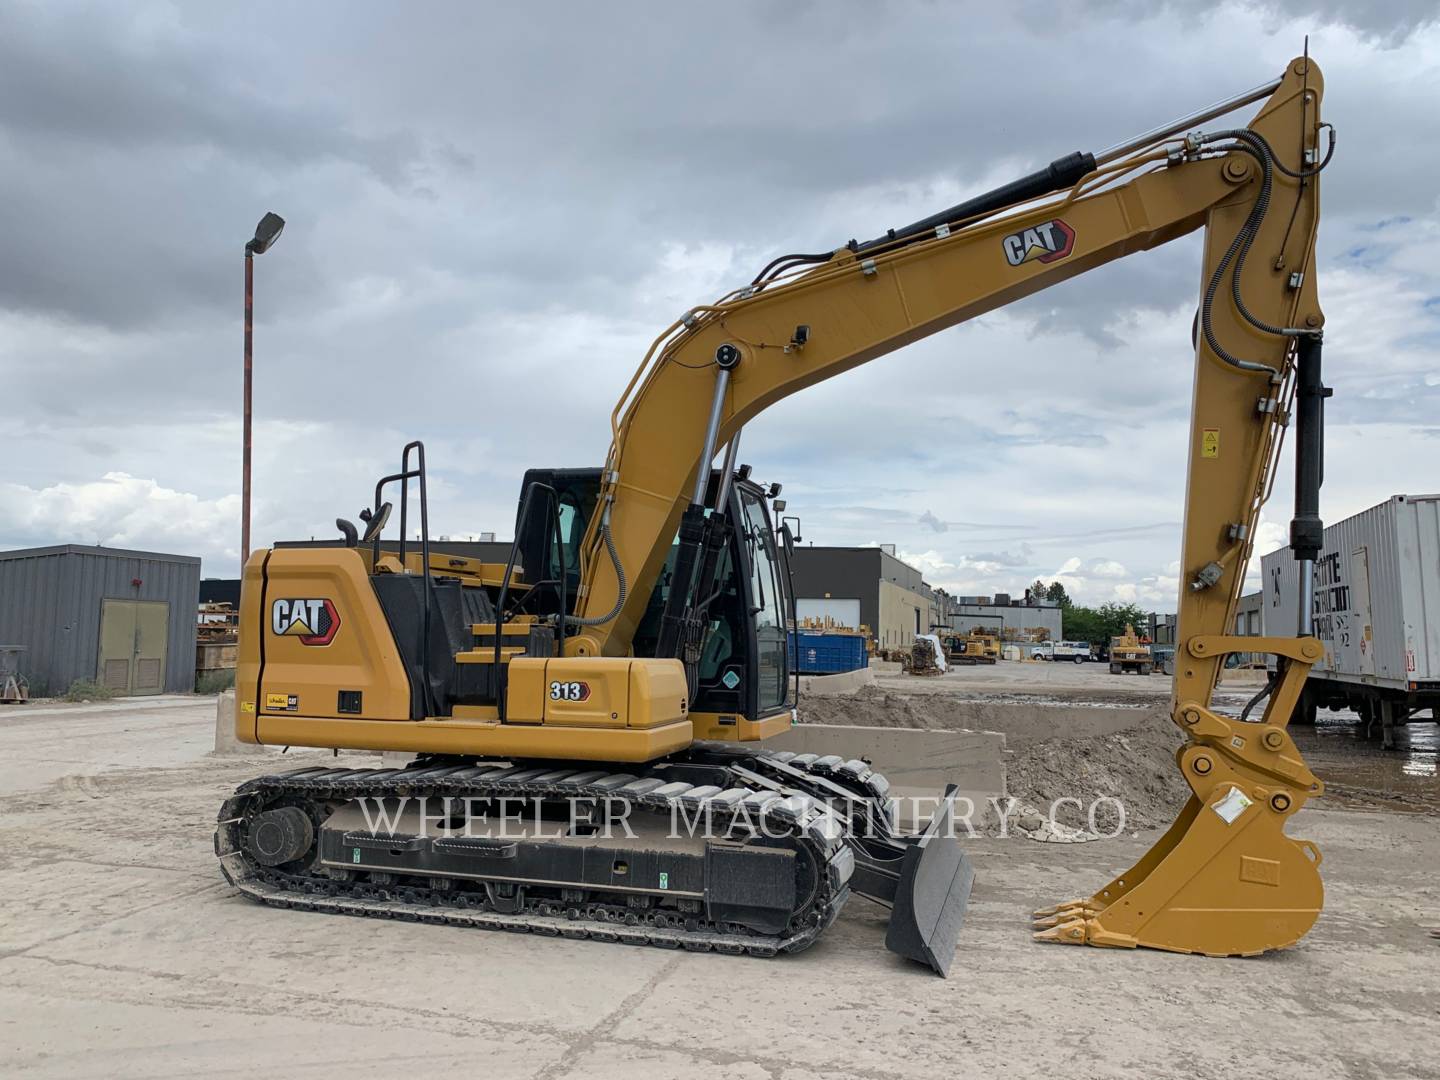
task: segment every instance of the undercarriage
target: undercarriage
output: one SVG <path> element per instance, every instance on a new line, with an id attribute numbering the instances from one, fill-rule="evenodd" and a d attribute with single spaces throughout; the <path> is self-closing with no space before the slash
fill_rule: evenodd
<path id="1" fill-rule="evenodd" d="M 306 769 L 248 781 L 222 806 L 214 841 L 226 877 L 249 898 L 275 906 L 753 956 L 802 951 L 834 920 L 852 890 L 893 907 L 887 946 L 944 974 L 951 962 L 974 872 L 953 836 L 953 790 L 922 835 L 904 836 L 894 830 L 886 781 L 862 762 L 700 743 L 637 772 L 593 764 L 426 757 L 403 769 Z"/>

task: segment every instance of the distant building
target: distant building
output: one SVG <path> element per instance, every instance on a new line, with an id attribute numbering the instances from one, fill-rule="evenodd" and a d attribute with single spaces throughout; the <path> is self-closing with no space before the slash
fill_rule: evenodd
<path id="1" fill-rule="evenodd" d="M 1264 634 L 1263 619 L 1263 607 L 1264 595 L 1262 591 L 1258 591 L 1241 596 L 1238 601 L 1234 618 L 1234 633 L 1238 636 L 1260 636 Z M 1264 662 L 1268 654 L 1254 653 L 1237 654 L 1235 662 L 1243 664 L 1258 664 Z"/>
<path id="2" fill-rule="evenodd" d="M 76 681 L 92 680 L 118 695 L 141 695 L 194 690 L 197 610 L 201 560 L 197 557 L 79 545 L 56 546 L 0 552 L 0 644 L 23 646 L 19 670 L 30 680 L 32 696 L 61 695 Z"/>
<path id="3" fill-rule="evenodd" d="M 1027 603 L 1020 601 L 997 603 L 1002 597 L 1008 600 L 1008 596 L 1002 595 L 995 597 L 959 597 L 947 617 L 949 628 L 962 635 L 977 629 L 991 629 L 999 632 L 1001 636 L 1034 640 L 1038 631 L 1044 631 L 1046 640 L 1055 641 L 1063 640 L 1063 612 L 1058 603 L 1047 601 Z"/>
<path id="4" fill-rule="evenodd" d="M 199 585 L 199 604 L 230 604 L 233 609 L 239 610 L 241 580 L 237 578 L 202 578 Z"/>
<path id="5" fill-rule="evenodd" d="M 934 592 L 923 580 L 921 571 L 897 558 L 892 545 L 881 547 L 797 547 L 792 562 L 792 577 L 798 617 L 830 618 L 849 626 L 868 626 L 878 647 L 884 648 L 908 647 L 916 634 L 930 631 Z"/>
<path id="6" fill-rule="evenodd" d="M 1176 632 L 1177 616 L 1173 614 L 1163 614 L 1151 612 L 1148 616 L 1148 627 L 1136 627 L 1137 633 L 1146 633 L 1153 643 L 1165 645 L 1174 645 L 1176 641 Z"/>

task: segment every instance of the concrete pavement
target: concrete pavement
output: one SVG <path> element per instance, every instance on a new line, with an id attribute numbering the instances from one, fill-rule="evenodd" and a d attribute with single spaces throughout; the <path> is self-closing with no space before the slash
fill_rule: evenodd
<path id="1" fill-rule="evenodd" d="M 1316 930 L 1294 950 L 1254 960 L 1219 960 L 1036 945 L 1028 937 L 1026 914 L 1035 906 L 1087 892 L 1146 848 L 1150 836 L 1063 847 L 1000 839 L 970 841 L 978 881 L 951 979 L 943 981 L 883 950 L 884 911 L 855 899 L 817 946 L 798 956 L 765 961 L 265 909 L 236 897 L 218 874 L 210 844 L 216 805 L 236 783 L 280 764 L 277 755 L 212 758 L 213 698 L 134 706 L 0 713 L 0 1075 L 37 1077 L 380 1076 L 414 1073 L 539 1078 L 600 1078 L 1022 1076 L 1170 1078 L 1300 1075 L 1316 1078 L 1433 1076 L 1440 1035 L 1439 944 L 1425 934 L 1440 907 L 1434 870 L 1440 859 L 1433 817 L 1306 810 L 1295 827 L 1323 848 L 1330 903 Z M 331 758 L 309 751 L 285 756 L 286 766 Z"/>

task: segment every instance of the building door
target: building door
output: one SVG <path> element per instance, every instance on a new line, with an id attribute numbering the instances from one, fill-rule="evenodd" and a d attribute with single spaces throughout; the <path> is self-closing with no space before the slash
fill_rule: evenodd
<path id="1" fill-rule="evenodd" d="M 104 599 L 102 603 L 99 658 L 97 681 L 104 687 L 122 695 L 158 694 L 164 689 L 167 654 L 169 605 L 165 602 Z"/>

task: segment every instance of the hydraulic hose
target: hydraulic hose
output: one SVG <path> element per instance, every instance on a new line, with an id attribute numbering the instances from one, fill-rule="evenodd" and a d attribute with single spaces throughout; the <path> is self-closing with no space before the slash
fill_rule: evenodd
<path id="1" fill-rule="evenodd" d="M 1335 135 L 1333 126 L 1327 124 L 1328 146 L 1324 157 L 1313 169 L 1293 171 L 1279 163 L 1265 138 L 1250 129 L 1231 129 L 1207 135 L 1204 142 L 1211 143 L 1227 139 L 1234 140 L 1234 149 L 1254 157 L 1262 169 L 1261 189 L 1244 224 L 1219 262 L 1206 287 L 1201 308 L 1201 322 L 1207 345 L 1226 363 L 1243 370 L 1279 374 L 1271 365 L 1238 359 L 1223 348 L 1215 337 L 1210 317 L 1214 299 L 1228 269 L 1231 276 L 1231 292 L 1237 311 L 1250 324 L 1264 333 L 1284 337 L 1298 337 L 1312 332 L 1305 329 L 1274 326 L 1256 317 L 1245 304 L 1241 290 L 1241 281 L 1244 264 L 1269 207 L 1273 185 L 1273 175 L 1276 170 L 1294 178 L 1304 179 L 1317 174 L 1328 165 L 1335 150 Z"/>
<path id="2" fill-rule="evenodd" d="M 1279 671 L 1268 674 L 1265 685 L 1249 700 L 1240 713 L 1239 720 L 1243 722 L 1249 722 L 1249 716 L 1256 706 L 1273 692 L 1279 680 Z"/>
<path id="3" fill-rule="evenodd" d="M 567 617 L 569 625 L 576 627 L 595 627 L 603 625 L 615 619 L 620 613 L 626 601 L 628 592 L 628 583 L 623 566 L 613 539 L 610 522 L 610 513 L 607 505 L 601 524 L 601 533 L 604 544 L 611 560 L 617 581 L 617 597 L 612 610 L 601 616 L 584 617 L 576 616 Z"/>
<path id="4" fill-rule="evenodd" d="M 1227 272 L 1232 275 L 1232 294 L 1242 317 L 1267 333 L 1283 334 L 1282 330 L 1258 322 L 1245 308 L 1240 295 L 1240 273 L 1246 255 L 1268 208 L 1273 175 L 1267 146 L 1246 129 L 1235 129 L 1216 133 L 1205 138 L 1207 143 L 1227 139 L 1235 140 L 1235 149 L 1255 157 L 1263 170 L 1261 189 L 1245 222 L 1218 263 L 1206 287 L 1201 304 L 1201 327 L 1207 344 L 1222 361 L 1240 370 L 1265 373 L 1278 378 L 1279 370 L 1270 365 L 1238 358 L 1221 346 L 1214 333 L 1211 317 L 1214 300 Z"/>

